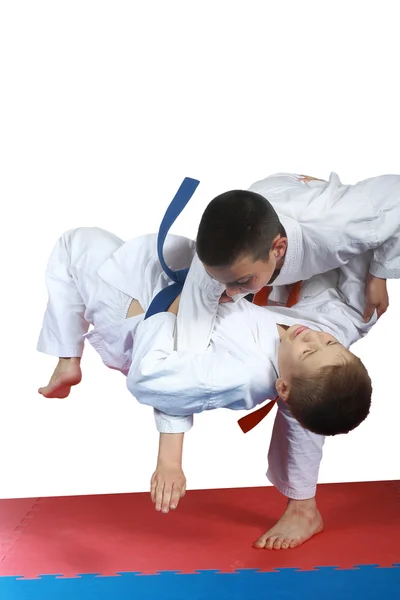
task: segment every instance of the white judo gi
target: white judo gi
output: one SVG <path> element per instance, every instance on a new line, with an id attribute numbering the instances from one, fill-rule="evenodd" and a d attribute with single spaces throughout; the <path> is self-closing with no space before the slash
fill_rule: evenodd
<path id="1" fill-rule="evenodd" d="M 213 408 L 250 409 L 275 394 L 274 386 L 277 376 L 276 358 L 279 341 L 276 323 L 288 324 L 299 323 L 330 332 L 347 346 L 364 334 L 372 324 L 364 325 L 361 312 L 346 306 L 344 293 L 351 297 L 364 298 L 359 284 L 366 275 L 365 261 L 360 263 L 360 269 L 341 273 L 342 292 L 337 291 L 338 273 L 308 282 L 302 289 L 300 308 L 295 312 L 260 308 L 245 301 L 220 305 L 210 346 L 203 352 L 174 352 L 174 333 L 176 316 L 163 312 L 144 321 L 143 315 L 125 319 L 132 298 L 136 298 L 146 310 L 155 294 L 170 283 L 156 257 L 156 235 L 143 236 L 125 244 L 117 237 L 101 230 L 88 228 L 67 232 L 57 243 L 49 261 L 47 273 L 49 300 L 37 349 L 56 356 L 81 356 L 85 337 L 99 353 L 106 365 L 127 375 L 127 386 L 140 402 L 154 406 L 157 427 L 160 432 L 185 432 L 191 427 L 194 413 Z M 312 497 L 315 492 L 324 439 L 303 429 L 293 418 L 282 402 L 277 413 L 270 449 L 268 477 L 284 495 L 299 499 Z M 194 253 L 194 242 L 177 236 L 168 236 L 164 249 L 165 260 L 171 268 L 178 269 L 189 265 Z M 108 285 L 102 277 L 111 271 L 125 291 Z M 336 308 L 333 315 L 326 314 L 330 306 Z"/>
<path id="2" fill-rule="evenodd" d="M 283 266 L 275 280 L 270 300 L 285 301 L 282 287 L 300 280 L 305 281 L 313 276 L 346 265 L 349 259 L 371 250 L 372 256 L 369 272 L 376 277 L 387 279 L 400 277 L 400 175 L 385 175 L 368 179 L 354 185 L 342 185 L 337 174 L 332 173 L 328 181 L 312 180 L 303 184 L 300 175 L 286 174 L 274 175 L 252 185 L 249 189 L 266 197 L 274 207 L 287 234 L 288 244 Z M 218 300 L 225 287 L 209 277 L 196 254 L 183 289 L 179 309 L 177 331 L 177 349 L 203 350 L 208 346 L 218 307 Z M 109 283 L 114 284 L 111 272 L 107 277 Z M 197 315 L 197 320 L 188 320 L 193 313 Z"/>

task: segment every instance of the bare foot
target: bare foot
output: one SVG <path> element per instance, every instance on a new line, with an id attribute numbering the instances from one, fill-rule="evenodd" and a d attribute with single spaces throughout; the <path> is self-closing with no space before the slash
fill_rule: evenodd
<path id="1" fill-rule="evenodd" d="M 72 386 L 79 384 L 82 378 L 82 374 L 80 366 L 80 358 L 60 358 L 57 366 L 47 386 L 45 387 L 39 388 L 38 392 L 47 398 L 66 398 L 69 394 Z"/>
<path id="2" fill-rule="evenodd" d="M 257 540 L 254 545 L 255 548 L 264 548 L 270 550 L 276 550 L 294 548 L 302 544 L 313 536 L 323 530 L 323 522 L 320 514 L 317 508 L 315 498 L 306 500 L 295 500 L 289 499 L 287 507 L 283 515 L 273 528 L 268 531 Z"/>

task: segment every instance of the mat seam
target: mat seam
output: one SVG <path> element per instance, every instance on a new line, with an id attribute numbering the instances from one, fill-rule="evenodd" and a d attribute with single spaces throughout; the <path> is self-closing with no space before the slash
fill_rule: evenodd
<path id="1" fill-rule="evenodd" d="M 17 543 L 24 531 L 29 525 L 35 516 L 37 512 L 40 507 L 40 502 L 41 498 L 39 497 L 34 500 L 32 505 L 25 515 L 21 519 L 18 525 L 14 528 L 9 536 L 0 546 L 0 566 L 8 556 L 12 549 L 15 543 Z"/>
<path id="2" fill-rule="evenodd" d="M 400 563 L 394 563 L 389 567 L 381 567 L 378 565 L 354 565 L 350 568 L 342 568 L 335 566 L 318 566 L 308 569 L 303 569 L 292 567 L 288 568 L 262 569 L 240 569 L 233 571 L 225 571 L 209 569 L 196 570 L 191 572 L 187 572 L 175 570 L 171 571 L 156 571 L 153 573 L 145 573 L 134 571 L 126 571 L 103 575 L 102 573 L 78 573 L 75 575 L 64 576 L 61 574 L 46 574 L 42 573 L 38 575 L 29 577 L 19 576 L 15 576 L 11 577 L 7 576 L 0 577 L 0 579 L 15 579 L 20 581 L 39 580 L 43 578 L 68 580 L 70 579 L 93 578 L 128 577 L 152 577 L 163 576 L 196 575 L 198 576 L 210 574 L 233 575 L 247 574 L 252 575 L 260 575 L 269 573 L 274 574 L 289 572 L 318 572 L 326 570 L 339 572 L 344 571 L 359 571 L 365 569 L 386 569 L 394 570 L 400 568 Z"/>

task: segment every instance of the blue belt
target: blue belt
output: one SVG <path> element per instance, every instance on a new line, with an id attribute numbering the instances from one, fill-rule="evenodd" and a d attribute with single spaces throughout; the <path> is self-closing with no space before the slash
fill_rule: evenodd
<path id="1" fill-rule="evenodd" d="M 153 299 L 145 315 L 145 319 L 158 313 L 167 311 L 170 306 L 182 291 L 185 280 L 189 269 L 182 269 L 175 271 L 168 267 L 164 259 L 163 252 L 164 242 L 171 227 L 177 218 L 181 213 L 193 195 L 200 182 L 197 180 L 189 178 L 185 178 L 168 208 L 161 223 L 157 240 L 157 250 L 159 260 L 164 271 L 174 283 L 161 290 Z"/>

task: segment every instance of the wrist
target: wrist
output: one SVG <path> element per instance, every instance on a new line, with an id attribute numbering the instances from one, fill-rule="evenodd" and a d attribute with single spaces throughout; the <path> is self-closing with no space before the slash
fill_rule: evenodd
<path id="1" fill-rule="evenodd" d="M 181 468 L 182 464 L 183 443 L 184 435 L 183 433 L 174 434 L 162 433 L 160 435 L 158 458 L 157 462 L 158 466 L 175 466 Z"/>
<path id="2" fill-rule="evenodd" d="M 162 469 L 165 468 L 177 468 L 181 469 L 182 467 L 182 459 L 173 458 L 159 455 L 158 458 L 157 463 L 157 467 Z"/>
<path id="3" fill-rule="evenodd" d="M 385 281 L 386 283 L 387 279 L 386 277 L 379 277 L 370 273 L 369 272 L 368 277 L 369 281 L 373 280 L 384 281 Z"/>

